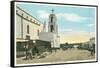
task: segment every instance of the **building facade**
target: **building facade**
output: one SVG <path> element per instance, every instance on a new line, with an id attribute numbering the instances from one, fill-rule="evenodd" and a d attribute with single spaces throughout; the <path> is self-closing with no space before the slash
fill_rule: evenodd
<path id="1" fill-rule="evenodd" d="M 43 29 L 43 24 L 38 20 L 23 10 L 19 7 L 17 5 L 16 10 L 16 22 L 15 23 L 16 27 L 15 25 L 16 35 L 16 52 L 17 50 L 16 54 L 17 52 L 17 57 L 21 56 L 25 56 L 25 54 L 26 54 L 29 49 L 30 51 L 32 47 L 33 48 L 36 41 L 37 40 L 39 39 L 39 34 Z"/>
<path id="2" fill-rule="evenodd" d="M 41 28 L 43 28 L 43 24 L 38 20 L 23 10 L 18 7 L 16 9 L 16 40 L 21 40 L 19 39 L 26 40 L 30 40 L 28 39 L 35 40 L 40 38 L 38 37 L 40 32 L 44 29 Z"/>

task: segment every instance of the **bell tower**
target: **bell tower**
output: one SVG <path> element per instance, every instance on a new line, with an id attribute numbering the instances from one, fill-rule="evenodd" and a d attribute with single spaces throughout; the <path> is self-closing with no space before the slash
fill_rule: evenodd
<path id="1" fill-rule="evenodd" d="M 51 48 L 60 48 L 60 36 L 58 35 L 58 31 L 57 18 L 55 14 L 53 9 L 52 8 L 50 15 L 49 13 L 48 26 L 48 32 L 45 31 L 45 22 L 44 25 L 44 31 L 40 33 L 42 34 L 39 34 L 39 39 L 41 40 L 50 42 L 51 43 L 50 47 L 51 45 Z"/>
<path id="2" fill-rule="evenodd" d="M 52 11 L 50 15 L 49 14 L 49 19 L 48 28 L 48 32 L 57 33 L 58 33 L 57 25 L 56 21 L 57 23 L 57 19 L 55 13 L 54 15 L 54 10 L 52 8 L 51 12 Z"/>

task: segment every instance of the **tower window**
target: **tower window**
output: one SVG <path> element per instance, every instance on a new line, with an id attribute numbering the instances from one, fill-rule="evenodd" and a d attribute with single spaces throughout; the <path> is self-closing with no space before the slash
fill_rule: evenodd
<path id="1" fill-rule="evenodd" d="M 29 25 L 27 25 L 27 34 L 29 34 Z"/>
<path id="2" fill-rule="evenodd" d="M 49 31 L 53 32 L 54 28 L 52 24 L 50 27 L 51 30 Z"/>
<path id="3" fill-rule="evenodd" d="M 53 16 L 51 16 L 51 24 L 53 21 Z"/>

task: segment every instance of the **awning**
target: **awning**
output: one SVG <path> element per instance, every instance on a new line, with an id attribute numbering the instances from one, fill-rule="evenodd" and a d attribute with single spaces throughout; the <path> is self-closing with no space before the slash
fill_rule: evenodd
<path id="1" fill-rule="evenodd" d="M 28 42 L 30 40 L 20 39 L 16 39 L 16 42 Z"/>

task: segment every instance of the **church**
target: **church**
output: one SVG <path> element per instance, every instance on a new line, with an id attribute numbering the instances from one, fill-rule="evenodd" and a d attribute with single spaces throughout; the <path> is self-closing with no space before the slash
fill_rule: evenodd
<path id="1" fill-rule="evenodd" d="M 49 25 L 47 25 L 44 23 L 44 24 L 40 21 L 34 17 L 32 16 L 28 13 L 19 7 L 17 5 L 16 10 L 16 44 L 17 56 L 25 55 L 25 53 L 24 48 L 28 48 L 29 50 L 36 46 L 40 52 L 46 49 L 46 48 L 50 49 L 51 48 L 60 48 L 60 36 L 58 35 L 58 31 L 57 18 L 55 14 L 54 15 L 54 11 L 53 9 L 50 15 L 49 13 L 48 19 L 49 17 L 48 24 Z M 46 25 L 47 26 L 48 26 L 48 30 L 46 29 Z"/>
<path id="2" fill-rule="evenodd" d="M 60 48 L 60 36 L 58 35 L 58 31 L 57 18 L 55 14 L 54 15 L 54 10 L 52 8 L 52 12 L 49 16 L 48 27 L 48 31 L 46 33 L 46 25 L 44 23 L 44 27 L 42 32 L 40 32 L 39 37 L 40 40 L 51 42 L 51 48 Z"/>

